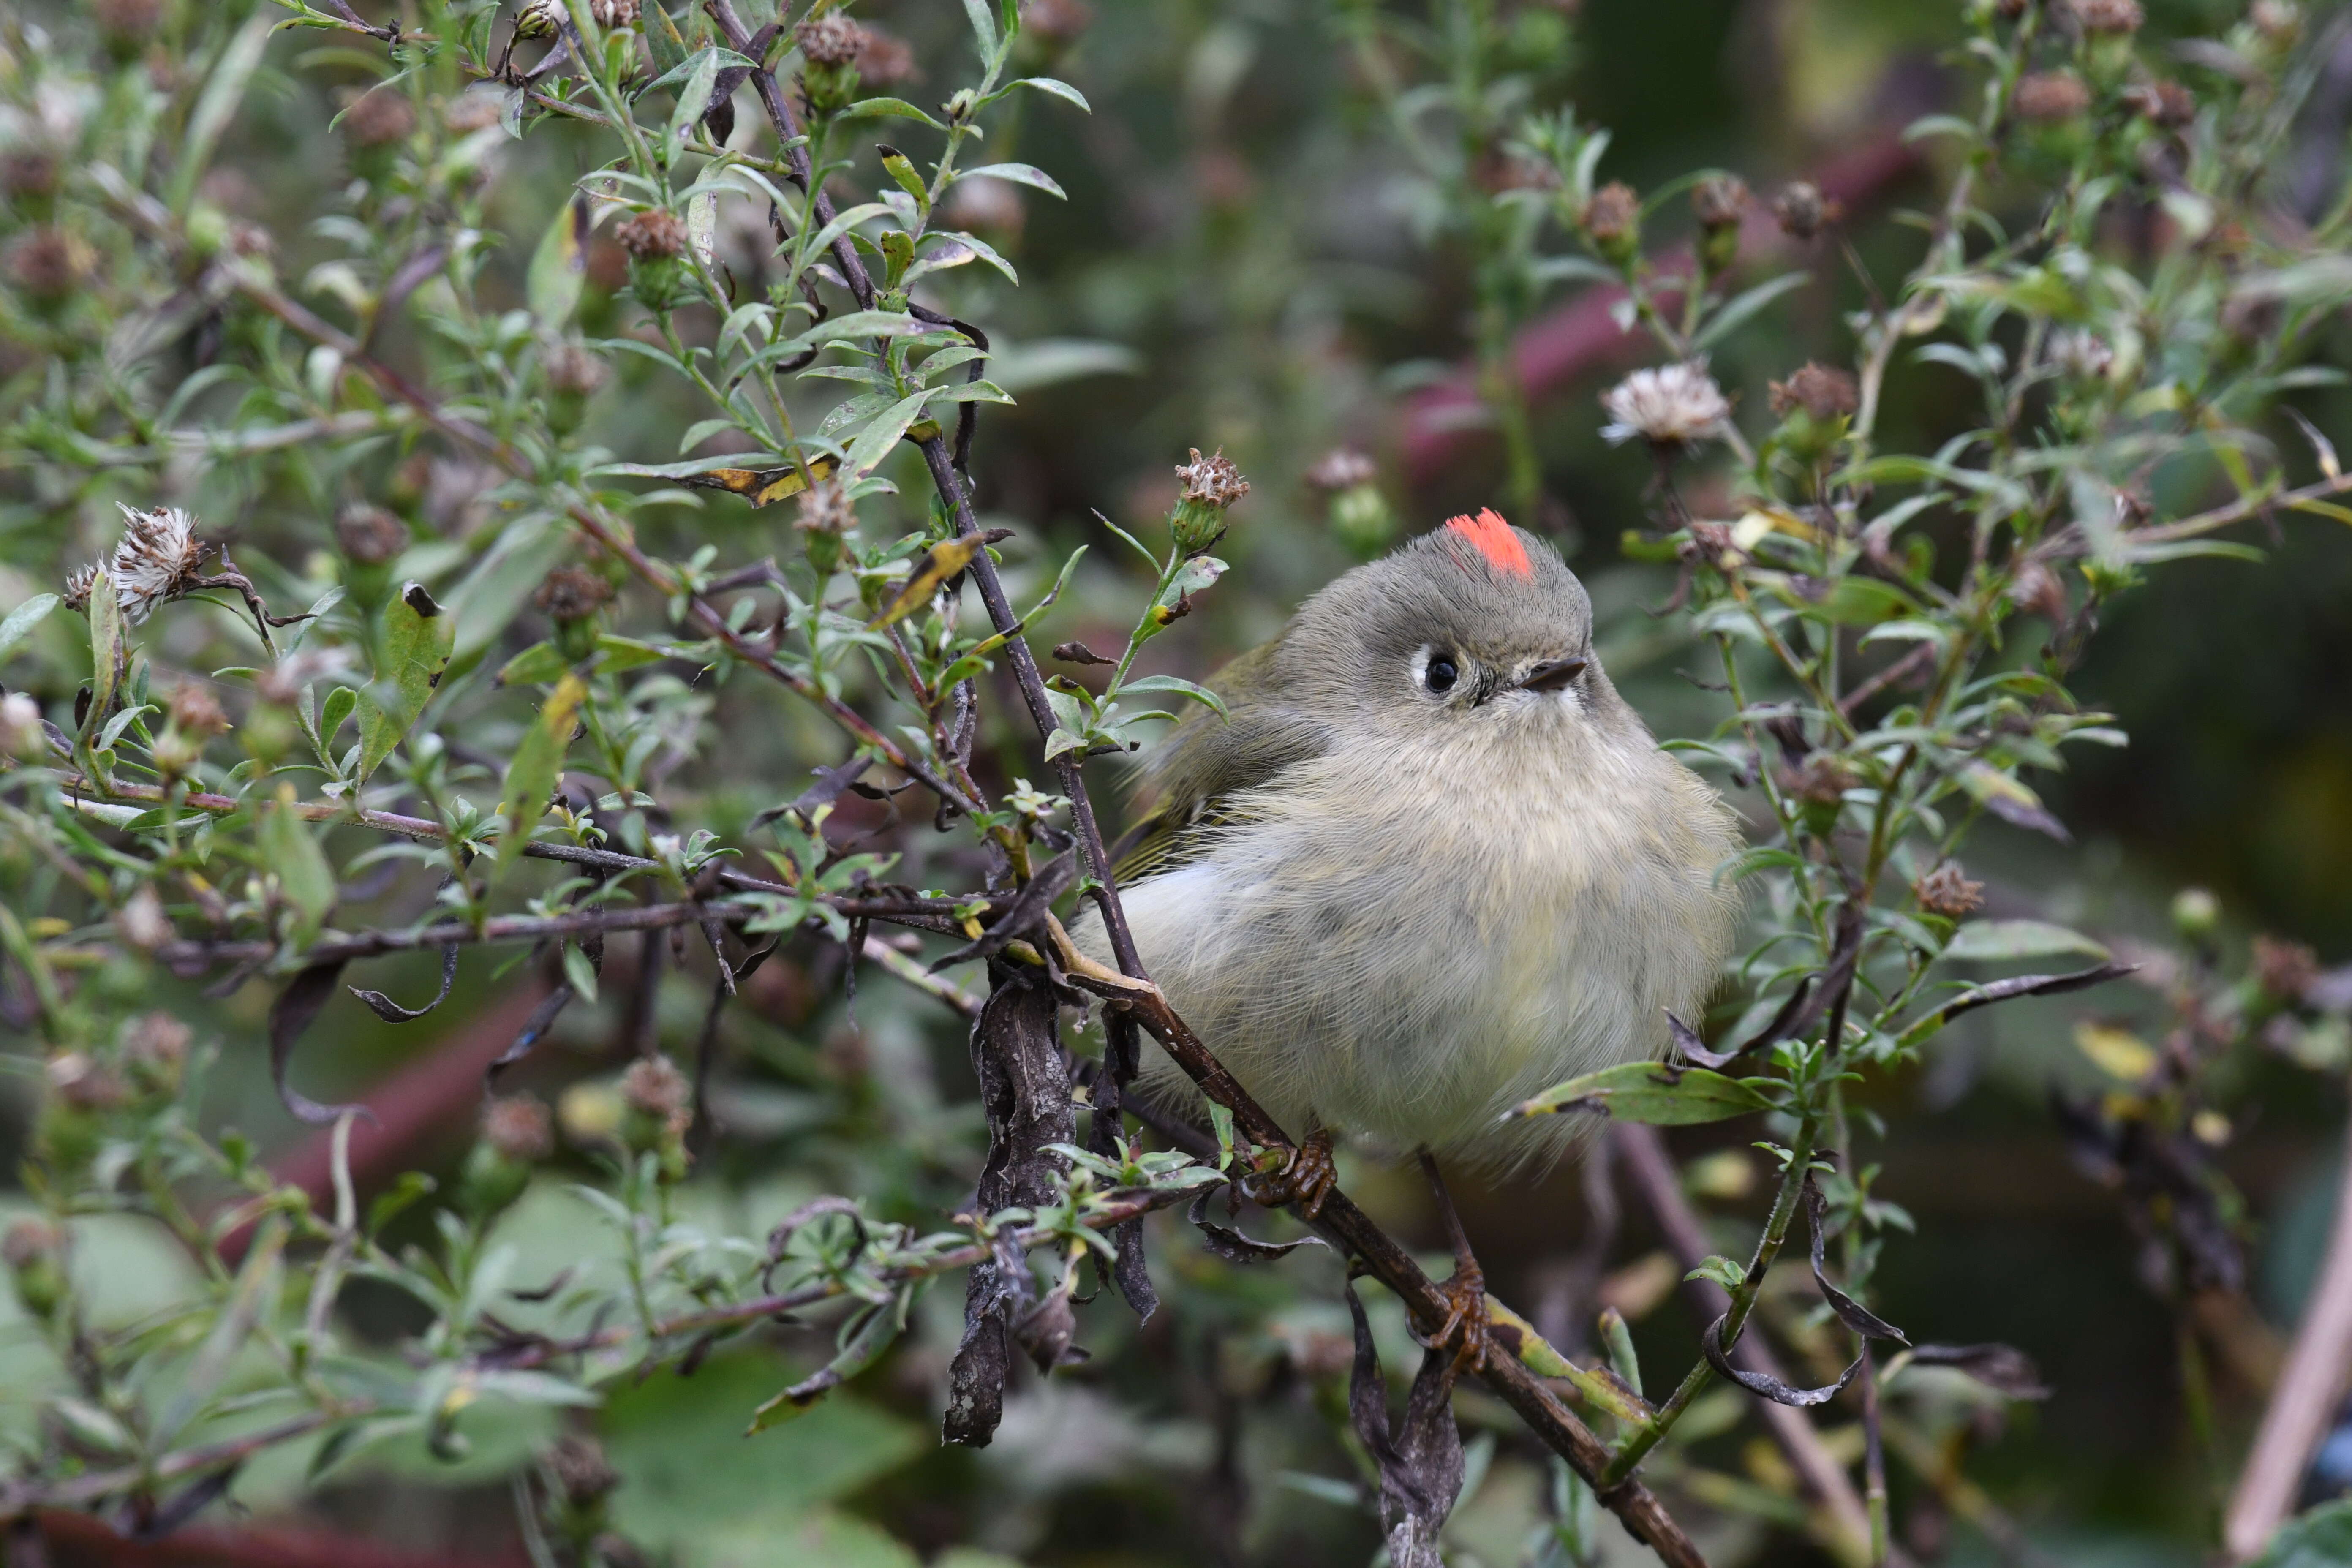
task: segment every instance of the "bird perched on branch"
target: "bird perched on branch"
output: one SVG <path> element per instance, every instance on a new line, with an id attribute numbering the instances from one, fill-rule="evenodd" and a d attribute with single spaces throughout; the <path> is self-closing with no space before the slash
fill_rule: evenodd
<path id="1" fill-rule="evenodd" d="M 1212 678 L 1228 715 L 1202 710 L 1181 725 L 1142 764 L 1133 844 L 1119 869 L 1124 905 L 1144 966 L 1194 1031 L 1292 1134 L 1347 1137 L 1392 1158 L 1424 1150 L 1492 1170 L 1556 1157 L 1584 1118 L 1502 1118 L 1512 1106 L 1564 1079 L 1669 1050 L 1668 1011 L 1694 1018 L 1731 942 L 1738 904 L 1717 870 L 1740 844 L 1733 817 L 1710 788 L 1661 748 L 1600 667 L 1586 590 L 1549 546 L 1486 510 L 1450 522 L 1339 578 L 1305 603 L 1281 634 Z M 1190 1080 L 1155 1049 L 1142 1071 L 1145 1094 L 1197 1104 Z M 1091 957 L 1108 959 L 1103 927 L 1090 912 L 1073 936 Z"/>

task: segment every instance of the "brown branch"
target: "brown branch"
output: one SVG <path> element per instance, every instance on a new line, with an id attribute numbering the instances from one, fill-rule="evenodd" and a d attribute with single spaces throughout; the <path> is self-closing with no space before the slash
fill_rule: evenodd
<path id="1" fill-rule="evenodd" d="M 2326 1434 L 2352 1373 L 2352 1160 L 2347 1162 L 2339 1184 L 2336 1220 L 2322 1271 L 2312 1292 L 2224 1518 L 2224 1546 L 2232 1563 L 2253 1559 L 2294 1510 L 2304 1474 Z"/>
<path id="2" fill-rule="evenodd" d="M 1827 1532 L 1840 1550 L 1867 1557 L 1871 1537 L 1868 1511 L 1843 1465 L 1832 1455 L 1801 1410 L 1761 1401 L 1759 1406 L 1768 1429 L 1823 1510 Z M 1696 1268 L 1713 1252 L 1698 1217 L 1689 1204 L 1664 1139 L 1654 1127 L 1619 1122 L 1609 1130 L 1618 1152 L 1683 1269 Z M 1743 1335 L 1729 1352 L 1733 1363 L 1742 1369 L 1789 1382 L 1769 1348 L 1756 1335 Z M 1712 1322 L 1724 1315 L 1731 1306 L 1728 1292 L 1710 1279 L 1687 1279 L 1684 1291 L 1703 1322 Z"/>

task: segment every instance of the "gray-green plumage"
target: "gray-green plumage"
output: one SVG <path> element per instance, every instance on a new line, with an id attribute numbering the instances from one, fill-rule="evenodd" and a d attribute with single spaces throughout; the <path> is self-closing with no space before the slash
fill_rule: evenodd
<path id="1" fill-rule="evenodd" d="M 1486 514 L 1444 527 L 1339 578 L 1304 605 L 1282 634 L 1212 679 L 1230 714 L 1196 713 L 1146 760 L 1137 783 L 1139 837 L 1121 881 L 1145 965 L 1202 1038 L 1296 1135 L 1316 1122 L 1398 1155 L 1420 1145 L 1495 1165 L 1543 1157 L 1573 1138 L 1577 1118 L 1497 1121 L 1509 1106 L 1564 1078 L 1667 1048 L 1666 1009 L 1696 1013 L 1729 944 L 1737 907 L 1714 873 L 1738 843 L 1730 816 L 1703 783 L 1662 751 L 1591 655 L 1591 605 L 1580 584 L 1547 545 Z M 1169 1098 L 1190 1096 L 1190 1085 L 1155 1051 L 1146 1088 Z M 1103 957 L 1100 928 L 1089 920 L 1075 931 L 1082 946 Z"/>

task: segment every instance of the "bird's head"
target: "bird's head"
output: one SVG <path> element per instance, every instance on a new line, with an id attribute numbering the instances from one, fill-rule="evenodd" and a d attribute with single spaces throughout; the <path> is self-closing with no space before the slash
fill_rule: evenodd
<path id="1" fill-rule="evenodd" d="M 1304 605 L 1280 645 L 1276 679 L 1312 711 L 1352 714 L 1386 732 L 1421 733 L 1468 724 L 1546 724 L 1594 719 L 1621 706 L 1593 657 L 1590 597 L 1553 548 L 1490 510 L 1453 519 L 1383 558 L 1346 574 Z"/>

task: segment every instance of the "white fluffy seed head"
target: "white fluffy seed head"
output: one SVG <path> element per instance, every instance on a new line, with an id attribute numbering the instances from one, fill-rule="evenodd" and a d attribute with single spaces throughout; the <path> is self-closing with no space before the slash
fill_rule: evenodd
<path id="1" fill-rule="evenodd" d="M 1704 356 L 1688 362 L 1635 371 L 1602 395 L 1601 402 L 1612 421 L 1601 431 L 1605 440 L 1617 445 L 1637 437 L 1657 445 L 1685 445 L 1717 436 L 1730 415 L 1729 404 L 1710 374 Z"/>
<path id="2" fill-rule="evenodd" d="M 194 520 L 181 508 L 162 508 L 142 512 L 123 504 L 126 531 L 107 567 L 125 619 L 134 625 L 142 622 L 160 605 L 185 592 L 197 573 L 204 548 L 194 536 Z"/>

